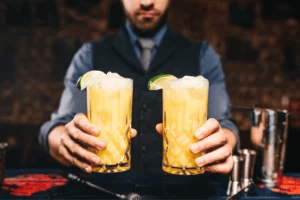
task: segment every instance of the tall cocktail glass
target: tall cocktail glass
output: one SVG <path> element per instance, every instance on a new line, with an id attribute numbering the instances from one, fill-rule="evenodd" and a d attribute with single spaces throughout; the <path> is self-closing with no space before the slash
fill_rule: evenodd
<path id="1" fill-rule="evenodd" d="M 94 84 L 87 85 L 87 108 L 89 121 L 98 127 L 100 131 L 98 137 L 106 142 L 106 148 L 103 150 L 90 149 L 95 152 L 100 159 L 102 164 L 98 166 L 93 166 L 93 172 L 106 173 L 122 172 L 130 169 L 131 165 L 131 144 L 130 140 L 131 130 L 132 108 L 133 80 L 128 78 L 105 77 L 100 79 Z"/>
<path id="2" fill-rule="evenodd" d="M 194 154 L 189 150 L 192 143 L 196 143 L 199 140 L 194 136 L 197 129 L 207 121 L 208 99 L 208 93 L 209 83 L 207 79 L 200 77 L 189 77 L 171 81 L 170 86 L 163 89 L 163 165 L 162 167 L 164 171 L 172 174 L 185 175 L 194 175 L 203 173 L 205 169 L 197 167 L 194 160 L 205 152 Z"/>

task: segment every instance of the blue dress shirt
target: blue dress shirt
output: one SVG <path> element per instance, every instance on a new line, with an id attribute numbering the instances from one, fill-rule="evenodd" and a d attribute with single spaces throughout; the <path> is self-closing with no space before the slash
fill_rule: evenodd
<path id="1" fill-rule="evenodd" d="M 86 92 L 78 90 L 76 87 L 77 77 L 93 69 L 92 57 L 93 53 L 92 43 L 85 43 L 75 54 L 65 76 L 64 82 L 65 88 L 62 94 L 59 107 L 57 111 L 52 113 L 50 121 L 46 122 L 41 128 L 38 138 L 41 145 L 48 151 L 48 135 L 51 130 L 57 126 L 66 124 L 71 121 L 74 115 L 78 113 L 87 113 L 86 102 Z M 206 77 L 210 77 L 208 110 L 208 118 L 213 118 L 217 119 L 223 128 L 227 128 L 233 131 L 238 137 L 238 130 L 235 124 L 230 120 L 231 116 L 230 111 L 230 100 L 226 89 L 225 78 L 221 64 L 220 57 L 208 43 L 203 42 L 199 50 L 200 54 L 200 61 L 199 65 L 200 69 L 200 75 Z M 130 41 L 134 48 L 135 53 L 138 58 L 142 54 L 137 41 L 138 38 L 133 31 L 128 22 L 125 26 L 128 32 Z M 154 56 L 168 28 L 165 24 L 153 37 L 153 39 L 156 48 L 153 49 L 152 56 Z M 238 140 L 238 148 L 240 143 Z M 199 74 L 195 74 L 196 77 Z"/>

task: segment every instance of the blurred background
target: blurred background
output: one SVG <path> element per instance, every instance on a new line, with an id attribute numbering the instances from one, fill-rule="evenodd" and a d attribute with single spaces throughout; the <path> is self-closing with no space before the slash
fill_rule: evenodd
<path id="1" fill-rule="evenodd" d="M 6 168 L 49 168 L 58 166 L 56 162 L 49 157 L 37 143 L 37 135 L 41 124 L 50 119 L 50 115 L 58 106 L 63 86 L 63 78 L 73 55 L 83 43 L 97 40 L 118 30 L 123 19 L 122 7 L 119 0 L 0 0 L 0 140 L 9 142 Z M 221 56 L 232 106 L 232 115 L 241 133 L 241 147 L 252 148 L 250 141 L 250 114 L 243 108 L 259 107 L 277 109 L 287 109 L 291 114 L 289 125 L 289 136 L 287 146 L 286 171 L 300 171 L 300 167 L 295 164 L 297 148 L 300 137 L 300 61 L 300 8 L 296 1 L 286 0 L 173 0 L 168 21 L 173 28 L 189 38 L 196 40 L 204 40 L 210 43 Z"/>

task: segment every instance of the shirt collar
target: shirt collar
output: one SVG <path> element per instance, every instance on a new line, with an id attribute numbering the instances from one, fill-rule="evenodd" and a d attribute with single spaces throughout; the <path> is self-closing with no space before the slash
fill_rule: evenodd
<path id="1" fill-rule="evenodd" d="M 153 40 L 155 44 L 156 48 L 159 47 L 160 44 L 166 32 L 168 27 L 166 23 L 165 25 L 162 26 L 155 34 L 152 39 L 153 39 Z M 132 27 L 128 21 L 127 20 L 125 24 L 126 30 L 127 30 L 129 35 L 129 39 L 131 43 L 131 44 L 135 45 L 138 39 L 138 37 L 134 32 Z"/>

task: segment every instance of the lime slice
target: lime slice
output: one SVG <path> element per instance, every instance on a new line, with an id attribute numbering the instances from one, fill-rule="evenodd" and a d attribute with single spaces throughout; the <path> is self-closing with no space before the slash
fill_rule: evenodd
<path id="1" fill-rule="evenodd" d="M 104 77 L 106 77 L 106 74 L 104 72 L 96 70 L 91 70 L 93 71 L 90 71 L 82 75 L 78 80 L 76 84 L 77 88 L 81 90 L 85 89 L 88 86 L 86 85 L 92 84 L 98 79 Z"/>
<path id="2" fill-rule="evenodd" d="M 151 78 L 148 84 L 148 89 L 151 90 L 157 90 L 162 89 L 169 86 L 171 80 L 175 80 L 178 78 L 170 74 L 161 74 L 156 76 L 152 78 Z"/>

